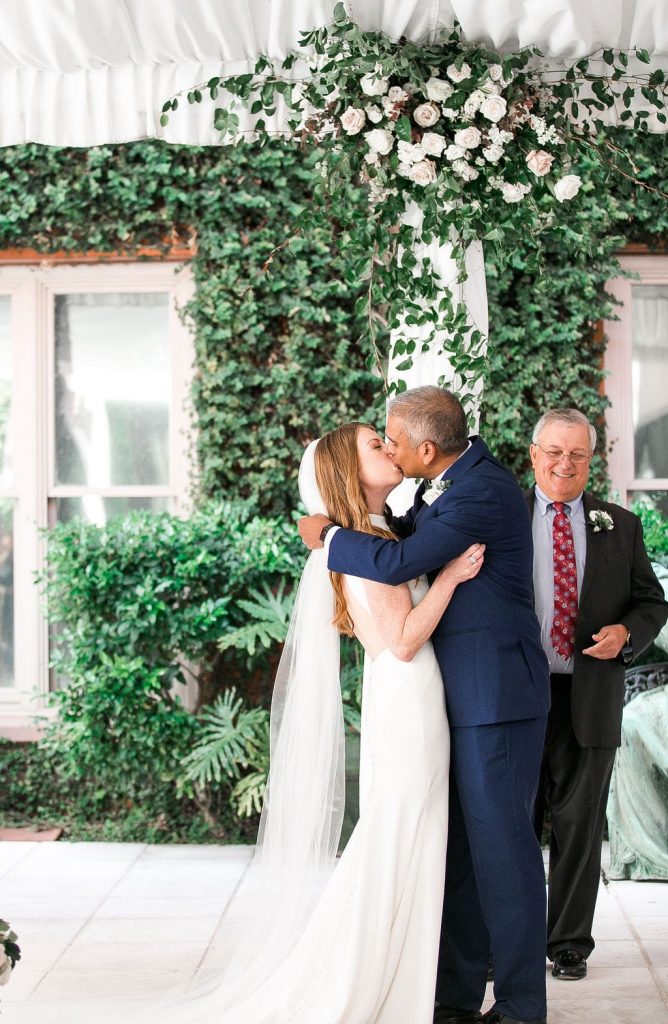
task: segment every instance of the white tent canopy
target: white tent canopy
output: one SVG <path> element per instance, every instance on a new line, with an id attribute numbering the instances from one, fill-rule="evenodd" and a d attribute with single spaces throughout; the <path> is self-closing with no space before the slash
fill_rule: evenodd
<path id="1" fill-rule="evenodd" d="M 0 6 L 0 146 L 31 141 L 60 146 L 87 146 L 151 137 L 192 144 L 218 143 L 209 104 L 177 112 L 165 131 L 158 124 L 163 100 L 181 90 L 220 74 L 240 73 L 253 65 L 259 52 L 280 58 L 296 47 L 300 31 L 330 22 L 335 0 L 4 0 Z M 600 47 L 642 47 L 651 52 L 654 64 L 668 66 L 668 0 L 349 0 L 346 8 L 364 29 L 381 29 L 396 38 L 432 39 L 458 19 L 468 39 L 483 40 L 502 51 L 533 44 L 553 58 L 575 58 Z"/>

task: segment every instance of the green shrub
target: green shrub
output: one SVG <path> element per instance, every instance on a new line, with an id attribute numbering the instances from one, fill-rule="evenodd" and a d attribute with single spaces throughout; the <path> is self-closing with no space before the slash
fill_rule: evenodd
<path id="1" fill-rule="evenodd" d="M 186 711 L 177 691 L 188 675 L 197 674 L 200 706 L 207 704 L 242 677 L 253 682 L 244 691 L 251 703 L 264 702 L 271 688 L 276 652 L 260 647 L 252 654 L 219 650 L 220 636 L 237 633 L 247 619 L 246 605 L 269 587 L 282 595 L 300 571 L 304 555 L 294 529 L 285 523 L 252 517 L 248 504 L 227 502 L 204 505 L 185 520 L 168 514 L 132 513 L 101 528 L 78 519 L 58 526 L 49 534 L 47 571 L 40 581 L 47 597 L 50 620 L 56 627 L 53 663 L 65 684 L 51 696 L 59 712 L 42 743 L 63 776 L 76 781 L 79 798 L 102 813 L 149 802 L 164 785 L 188 796 L 183 767 L 203 728 L 202 720 Z M 205 808 L 208 798 L 199 791 Z M 239 778 L 230 780 L 229 791 Z"/>

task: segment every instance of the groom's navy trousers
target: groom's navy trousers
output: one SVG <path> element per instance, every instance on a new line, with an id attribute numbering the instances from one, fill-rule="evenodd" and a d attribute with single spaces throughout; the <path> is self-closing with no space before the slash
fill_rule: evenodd
<path id="1" fill-rule="evenodd" d="M 477 1010 L 483 1002 L 489 954 L 494 960 L 496 1008 L 513 1019 L 529 1021 L 546 1017 L 545 960 L 546 949 L 545 886 L 541 851 L 533 830 L 533 807 L 538 781 L 549 700 L 549 675 L 533 605 L 533 556 L 531 524 L 524 497 L 514 478 L 493 457 L 481 439 L 473 437 L 471 447 L 445 472 L 446 490 L 429 506 L 422 501 L 422 487 L 409 514 L 391 522 L 400 542 L 340 529 L 331 538 L 328 565 L 331 570 L 396 585 L 426 573 L 430 576 L 476 541 L 486 543 L 484 566 L 477 577 L 458 586 L 432 638 L 444 682 L 451 733 L 451 800 L 443 923 L 436 996 L 440 1003 L 460 1009 Z"/>

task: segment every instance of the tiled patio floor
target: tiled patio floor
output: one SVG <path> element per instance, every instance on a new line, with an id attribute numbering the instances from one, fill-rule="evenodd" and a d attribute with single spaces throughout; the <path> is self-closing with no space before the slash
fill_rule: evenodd
<path id="1" fill-rule="evenodd" d="M 176 984 L 184 982 L 202 965 L 212 967 L 220 956 L 219 925 L 226 905 L 245 870 L 252 850 L 248 847 L 184 846 L 147 846 L 136 844 L 0 843 L 0 913 L 18 931 L 23 958 L 8 985 L 0 989 L 0 1024 L 90 1024 L 108 999 L 122 994 L 148 1003 Z M 668 883 L 611 882 L 600 889 L 595 930 L 597 944 L 586 980 L 574 983 L 558 982 L 548 976 L 549 1024 L 599 1024 L 668 1024 Z"/>

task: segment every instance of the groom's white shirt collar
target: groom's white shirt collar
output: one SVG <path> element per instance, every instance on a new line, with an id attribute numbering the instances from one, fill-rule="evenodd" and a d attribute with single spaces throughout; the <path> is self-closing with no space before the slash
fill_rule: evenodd
<path id="1" fill-rule="evenodd" d="M 447 468 L 440 477 L 435 479 L 441 480 L 445 479 L 447 475 L 455 464 L 455 463 L 461 459 L 472 446 L 473 442 L 469 438 L 466 448 L 460 454 Z"/>

